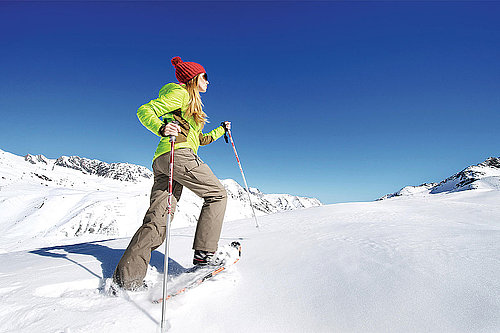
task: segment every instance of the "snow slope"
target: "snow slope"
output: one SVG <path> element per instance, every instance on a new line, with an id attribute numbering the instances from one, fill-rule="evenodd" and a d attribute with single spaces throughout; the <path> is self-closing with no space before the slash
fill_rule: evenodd
<path id="1" fill-rule="evenodd" d="M 123 237 L 132 235 L 139 226 L 149 205 L 149 195 L 153 179 L 152 172 L 145 167 L 126 163 L 108 163 L 74 156 L 49 159 L 42 155 L 28 155 L 22 157 L 0 150 L 0 251 L 18 250 L 32 246 L 41 246 L 49 239 L 89 235 L 94 235 Z M 250 194 L 253 206 L 258 216 L 284 211 L 321 205 L 319 200 L 312 198 L 305 198 L 284 194 L 265 194 L 254 188 Z M 228 193 L 228 204 L 224 221 L 239 219 L 253 216 L 247 192 L 235 180 L 227 179 L 222 181 Z M 195 226 L 203 201 L 187 189 L 183 189 L 182 197 L 178 204 L 172 228 Z"/>
<path id="2" fill-rule="evenodd" d="M 407 186 L 396 192 L 391 194 L 390 193 L 377 200 L 382 200 L 402 196 L 412 196 L 417 195 L 421 196 L 425 195 L 441 193 L 452 193 L 462 191 L 480 189 L 491 189 L 500 190 L 500 157 L 490 157 L 483 162 L 476 165 L 470 166 L 440 182 L 441 183 L 427 183 L 417 186 Z"/>
<path id="3" fill-rule="evenodd" d="M 220 244 L 239 239 L 243 246 L 243 256 L 239 263 L 214 280 L 168 302 L 168 318 L 172 332 L 500 332 L 500 191 L 489 189 L 428 196 L 401 197 L 395 200 L 330 205 L 258 217 L 261 229 L 256 229 L 251 218 L 225 223 Z M 161 306 L 150 303 L 156 292 L 129 293 L 122 297 L 106 297 L 105 286 L 130 239 L 90 240 L 96 235 L 85 235 L 77 239 L 63 238 L 45 247 L 0 254 L 0 332 L 156 332 L 161 316 Z M 192 256 L 191 245 L 194 227 L 173 229 L 169 270 L 172 275 L 181 267 L 187 267 Z M 163 258 L 161 251 L 154 251 L 147 279 L 150 283 L 160 284 Z"/>

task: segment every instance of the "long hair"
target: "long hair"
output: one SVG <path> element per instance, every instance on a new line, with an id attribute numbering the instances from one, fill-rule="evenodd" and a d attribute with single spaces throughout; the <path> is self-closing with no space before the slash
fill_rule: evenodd
<path id="1" fill-rule="evenodd" d="M 185 88 L 188 91 L 190 99 L 189 100 L 187 109 L 185 114 L 186 118 L 193 117 L 197 124 L 203 127 L 208 122 L 207 117 L 203 110 L 203 105 L 198 89 L 198 82 L 201 75 L 198 75 L 186 83 Z"/>

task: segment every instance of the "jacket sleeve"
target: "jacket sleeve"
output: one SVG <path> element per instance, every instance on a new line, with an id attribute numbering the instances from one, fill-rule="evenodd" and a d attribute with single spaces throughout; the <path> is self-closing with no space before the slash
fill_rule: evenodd
<path id="1" fill-rule="evenodd" d="M 199 137 L 200 143 L 201 146 L 206 145 L 212 142 L 213 142 L 225 134 L 225 130 L 221 125 L 213 130 L 206 134 L 200 133 Z"/>
<path id="2" fill-rule="evenodd" d="M 157 115 L 153 108 L 149 105 L 152 101 L 142 106 L 137 110 L 137 115 L 141 123 L 152 132 L 158 136 L 159 136 L 159 130 L 163 123 Z"/>
<path id="3" fill-rule="evenodd" d="M 175 110 L 182 108 L 186 100 L 187 91 L 182 88 L 176 89 L 164 95 L 160 94 L 160 97 L 149 102 L 138 108 L 137 115 L 141 123 L 152 132 L 156 135 L 160 136 L 158 132 L 163 123 L 163 121 L 159 118 L 170 118 L 169 113 Z"/>

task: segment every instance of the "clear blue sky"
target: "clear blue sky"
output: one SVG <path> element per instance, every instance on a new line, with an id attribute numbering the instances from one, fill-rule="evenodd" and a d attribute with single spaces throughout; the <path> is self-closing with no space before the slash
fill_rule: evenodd
<path id="1" fill-rule="evenodd" d="M 206 68 L 211 85 L 202 97 L 211 122 L 205 129 L 210 130 L 224 119 L 233 121 L 233 135 L 249 184 L 267 193 L 287 193 L 317 197 L 325 203 L 372 200 L 405 186 L 440 180 L 469 165 L 500 154 L 500 2 L 311 2 L 0 2 L 0 148 L 19 155 L 30 153 L 56 158 L 62 155 L 77 155 L 109 162 L 129 162 L 149 167 L 158 139 L 138 122 L 135 112 L 139 106 L 156 97 L 163 84 L 175 81 L 171 58 L 180 55 L 184 61 L 198 61 Z M 219 178 L 231 178 L 243 183 L 230 145 L 220 140 L 200 149 L 200 155 L 212 168 Z"/>

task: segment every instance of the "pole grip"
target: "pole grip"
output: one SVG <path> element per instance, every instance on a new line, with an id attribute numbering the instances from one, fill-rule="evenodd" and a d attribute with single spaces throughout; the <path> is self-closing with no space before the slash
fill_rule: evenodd
<path id="1" fill-rule="evenodd" d="M 224 137 L 226 143 L 229 143 L 228 136 L 227 137 L 228 130 L 226 126 L 225 122 L 221 122 L 221 125 L 224 129 L 225 130 Z"/>
<path id="2" fill-rule="evenodd" d="M 176 136 L 174 135 L 170 135 L 169 137 L 169 141 L 171 142 L 175 142 L 176 140 Z M 179 125 L 179 122 L 175 120 L 171 123 L 173 123 Z"/>

